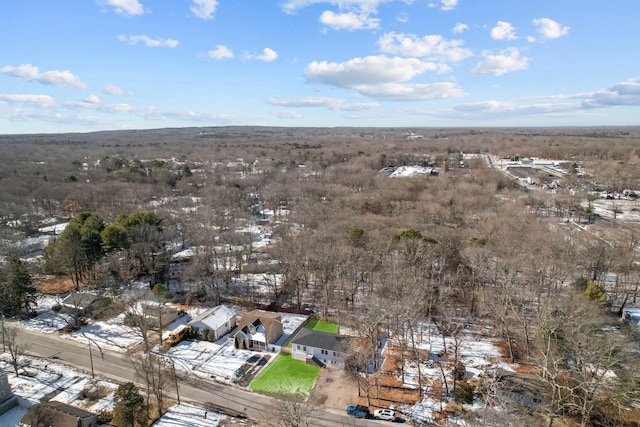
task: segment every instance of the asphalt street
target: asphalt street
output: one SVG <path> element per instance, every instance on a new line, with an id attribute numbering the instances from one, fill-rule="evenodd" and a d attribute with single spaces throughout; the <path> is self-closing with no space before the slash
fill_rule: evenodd
<path id="1" fill-rule="evenodd" d="M 55 334 L 46 334 L 20 328 L 17 338 L 19 342 L 25 346 L 25 354 L 59 363 L 68 365 L 99 377 L 107 378 L 120 383 L 131 381 L 140 383 L 131 356 L 102 349 L 88 339 L 86 344 L 74 340 L 64 339 Z M 201 378 L 186 372 L 178 372 L 178 388 L 180 399 L 203 406 L 208 409 L 245 417 L 261 425 L 273 414 L 275 399 L 259 394 L 250 392 L 235 386 Z M 322 408 L 316 408 L 311 415 L 311 423 L 315 426 L 362 426 L 380 423 L 378 421 L 357 419 L 345 415 L 327 411 Z M 176 390 L 167 390 L 167 394 L 176 399 Z"/>

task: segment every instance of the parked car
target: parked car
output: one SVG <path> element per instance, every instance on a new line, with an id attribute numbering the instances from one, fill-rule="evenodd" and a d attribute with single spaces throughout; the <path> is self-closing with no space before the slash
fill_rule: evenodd
<path id="1" fill-rule="evenodd" d="M 349 405 L 346 410 L 348 415 L 349 415 L 361 418 L 365 418 L 370 416 L 370 412 L 368 408 L 368 407 L 361 405 Z"/>
<path id="2" fill-rule="evenodd" d="M 395 413 L 393 410 L 389 409 L 378 409 L 374 411 L 374 418 L 382 420 L 390 421 L 394 421 L 396 417 L 395 418 Z"/>

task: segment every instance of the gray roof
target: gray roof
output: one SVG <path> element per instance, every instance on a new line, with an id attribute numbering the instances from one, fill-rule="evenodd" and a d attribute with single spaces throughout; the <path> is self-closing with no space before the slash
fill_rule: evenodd
<path id="1" fill-rule="evenodd" d="M 223 305 L 218 306 L 214 307 L 207 310 L 188 322 L 190 326 L 201 322 L 205 324 L 212 329 L 215 330 L 236 316 L 235 311 L 230 308 Z"/>
<path id="2" fill-rule="evenodd" d="M 297 344 L 317 348 L 339 352 L 346 352 L 346 341 L 349 337 L 334 334 L 326 332 L 317 331 L 303 328 L 295 337 L 291 342 L 293 344 Z"/>
<path id="3" fill-rule="evenodd" d="M 63 305 L 70 307 L 84 309 L 89 308 L 97 298 L 97 296 L 89 293 L 70 293 L 62 302 Z"/>

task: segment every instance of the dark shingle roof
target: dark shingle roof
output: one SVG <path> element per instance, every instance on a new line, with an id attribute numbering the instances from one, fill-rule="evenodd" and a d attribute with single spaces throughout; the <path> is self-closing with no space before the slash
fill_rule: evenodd
<path id="1" fill-rule="evenodd" d="M 303 328 L 295 337 L 291 342 L 295 344 L 305 345 L 311 347 L 340 352 L 345 352 L 346 341 L 348 337 L 325 332 L 311 330 L 309 329 Z"/>

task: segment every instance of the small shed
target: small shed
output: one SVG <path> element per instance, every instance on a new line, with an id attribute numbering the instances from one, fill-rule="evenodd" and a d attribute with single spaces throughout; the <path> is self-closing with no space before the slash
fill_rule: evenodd
<path id="1" fill-rule="evenodd" d="M 232 330 L 236 325 L 236 312 L 232 309 L 223 305 L 219 305 L 205 311 L 187 323 L 187 325 L 202 335 L 204 331 L 209 331 L 207 335 L 202 338 L 212 341 L 216 341 Z"/>

